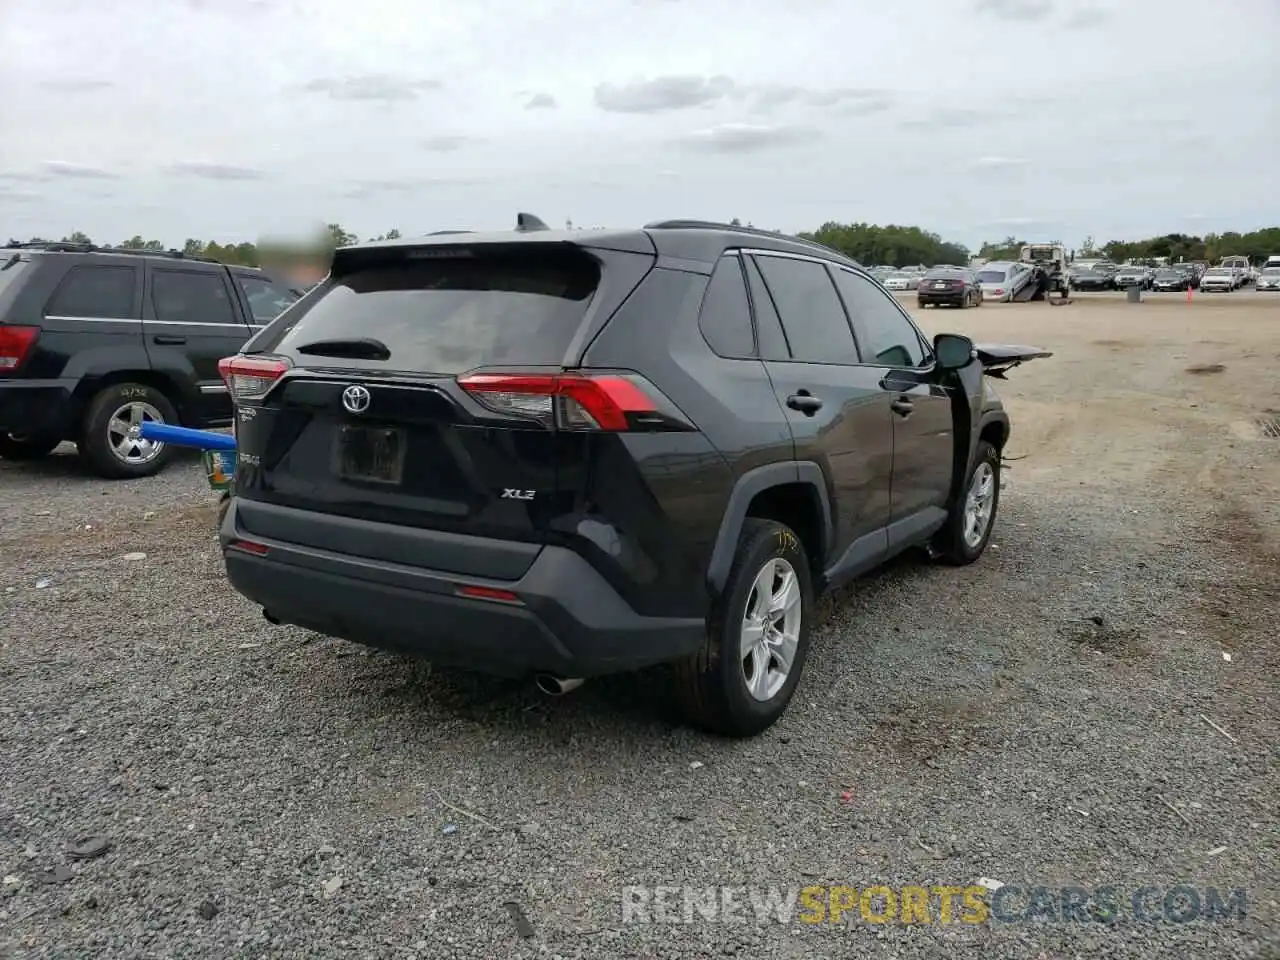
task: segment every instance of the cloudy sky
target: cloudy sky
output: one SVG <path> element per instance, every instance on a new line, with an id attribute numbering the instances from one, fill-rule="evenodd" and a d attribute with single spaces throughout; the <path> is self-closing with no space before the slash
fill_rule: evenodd
<path id="1" fill-rule="evenodd" d="M 58 235 L 79 229 L 104 242 L 140 233 L 179 246 L 187 236 L 224 241 L 300 232 L 332 220 L 359 234 L 508 226 L 523 209 L 552 223 L 621 226 L 672 216 L 741 220 L 794 232 L 831 220 L 918 224 L 969 244 L 1011 233 L 1069 242 L 1280 224 L 1280 2 L 1259 0 L 911 0 L 291 0 L 0 0 L 0 236 Z"/>

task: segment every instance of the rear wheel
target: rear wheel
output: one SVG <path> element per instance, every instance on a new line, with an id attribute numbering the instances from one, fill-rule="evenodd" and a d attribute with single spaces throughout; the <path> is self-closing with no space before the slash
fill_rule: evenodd
<path id="1" fill-rule="evenodd" d="M 80 455 L 95 473 L 107 479 L 128 479 L 149 476 L 159 472 L 173 458 L 174 448 L 161 442 L 144 440 L 136 434 L 144 422 L 177 423 L 177 412 L 170 400 L 156 387 L 135 383 L 120 383 L 106 387 L 93 397 L 85 412 L 78 444 Z"/>
<path id="2" fill-rule="evenodd" d="M 733 737 L 751 737 L 770 727 L 785 711 L 802 673 L 809 643 L 813 597 L 808 558 L 796 534 L 787 527 L 772 520 L 747 519 L 724 592 L 709 617 L 707 640 L 701 653 L 676 665 L 677 693 L 688 719 L 711 732 Z"/>
<path id="3" fill-rule="evenodd" d="M 22 436 L 15 436 L 8 434 L 0 434 L 0 458 L 13 461 L 29 461 L 42 459 L 51 453 L 61 441 L 60 437 Z"/>

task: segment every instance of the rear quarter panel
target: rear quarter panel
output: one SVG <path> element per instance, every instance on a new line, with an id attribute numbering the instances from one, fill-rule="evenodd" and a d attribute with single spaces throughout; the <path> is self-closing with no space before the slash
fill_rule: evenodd
<path id="1" fill-rule="evenodd" d="M 659 433 L 585 437 L 584 442 L 597 444 L 594 458 L 586 448 L 577 452 L 583 473 L 576 485 L 576 511 L 613 525 L 615 534 L 639 546 L 653 566 L 651 574 L 636 568 L 626 571 L 627 577 L 648 576 L 635 582 L 636 603 L 658 603 L 661 595 L 678 598 L 679 615 L 703 615 L 708 603 L 705 574 L 734 482 L 753 467 L 794 456 L 790 432 L 760 360 L 721 359 L 709 349 L 698 328 L 698 313 L 709 275 L 658 267 L 587 349 L 583 362 L 590 367 L 632 369 L 646 376 L 698 429 L 688 433 Z M 631 461 L 610 460 L 610 442 Z M 627 484 L 625 497 L 619 495 L 620 484 Z"/>

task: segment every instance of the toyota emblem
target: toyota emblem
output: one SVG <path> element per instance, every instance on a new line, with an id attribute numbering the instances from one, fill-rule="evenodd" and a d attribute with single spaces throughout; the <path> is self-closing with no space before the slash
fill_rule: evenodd
<path id="1" fill-rule="evenodd" d="M 371 403 L 371 395 L 368 389 L 361 385 L 350 385 L 342 392 L 342 402 L 345 409 L 351 413 L 358 414 L 365 412 Z"/>

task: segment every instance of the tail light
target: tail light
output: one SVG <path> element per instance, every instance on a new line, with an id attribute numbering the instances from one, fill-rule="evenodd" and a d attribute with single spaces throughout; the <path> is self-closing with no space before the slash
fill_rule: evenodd
<path id="1" fill-rule="evenodd" d="M 218 364 L 219 373 L 225 382 L 233 400 L 250 400 L 261 399 L 281 376 L 290 369 L 290 364 L 282 359 L 240 355 L 222 358 Z"/>
<path id="2" fill-rule="evenodd" d="M 693 429 L 688 421 L 675 405 L 643 378 L 630 373 L 571 373 L 549 374 L 519 373 L 475 373 L 457 378 L 459 385 L 481 405 L 496 413 L 533 420 L 546 426 L 566 430 L 607 431 L 613 432 Z"/>
<path id="3" fill-rule="evenodd" d="M 0 373 L 15 371 L 20 367 L 36 342 L 41 328 L 33 326 L 0 325 Z"/>
<path id="4" fill-rule="evenodd" d="M 993 292 L 996 296 L 1001 296 L 1006 292 L 1001 288 L 997 288 Z"/>

